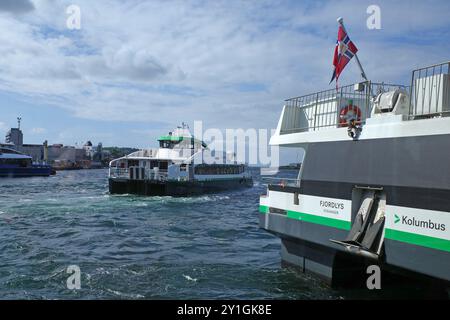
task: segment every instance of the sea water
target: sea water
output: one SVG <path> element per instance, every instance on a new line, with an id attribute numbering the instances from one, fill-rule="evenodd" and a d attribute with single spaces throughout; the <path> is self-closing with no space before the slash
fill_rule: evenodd
<path id="1" fill-rule="evenodd" d="M 79 171 L 59 171 L 56 176 L 12 179 L 0 179 L 0 299 L 238 299 L 338 299 L 362 296 L 358 294 L 332 290 L 316 277 L 304 274 L 295 269 L 281 267 L 279 239 L 258 227 L 259 196 L 265 192 L 265 186 L 261 184 L 258 172 L 254 170 L 255 186 L 248 189 L 194 197 L 148 197 L 129 195 L 109 195 L 108 190 L 107 170 L 83 170 Z M 72 274 L 68 266 L 79 266 L 80 290 L 67 285 Z"/>

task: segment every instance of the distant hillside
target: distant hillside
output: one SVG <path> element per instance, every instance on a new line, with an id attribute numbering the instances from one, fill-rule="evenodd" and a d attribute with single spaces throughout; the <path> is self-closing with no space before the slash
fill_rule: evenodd
<path id="1" fill-rule="evenodd" d="M 113 158 L 118 158 L 122 157 L 131 153 L 140 150 L 136 148 L 126 147 L 103 147 L 103 151 L 105 151 L 109 153 L 110 154 L 110 158 L 115 159 Z"/>

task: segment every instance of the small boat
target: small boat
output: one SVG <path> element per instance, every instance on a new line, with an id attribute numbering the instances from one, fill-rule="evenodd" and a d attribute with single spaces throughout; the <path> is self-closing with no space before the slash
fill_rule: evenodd
<path id="1" fill-rule="evenodd" d="M 246 165 L 238 162 L 234 159 L 234 155 L 224 153 L 221 155 L 210 150 L 204 142 L 195 138 L 190 132 L 188 127 L 184 124 L 172 132 L 158 139 L 160 148 L 140 150 L 124 157 L 111 161 L 109 167 L 109 193 L 114 194 L 135 194 L 153 196 L 184 196 L 216 192 L 233 189 L 253 187 L 253 179 Z"/>
<path id="2" fill-rule="evenodd" d="M 50 176 L 52 173 L 52 167 L 48 165 L 32 164 L 32 157 L 26 155 L 15 150 L 8 148 L 0 148 L 0 177 L 20 177 L 43 176 Z"/>

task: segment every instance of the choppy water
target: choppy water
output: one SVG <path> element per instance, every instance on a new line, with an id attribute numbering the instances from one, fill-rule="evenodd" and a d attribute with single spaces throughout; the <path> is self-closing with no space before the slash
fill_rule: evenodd
<path id="1" fill-rule="evenodd" d="M 41 178 L 0 179 L 0 299 L 55 299 L 156 298 L 181 299 L 268 299 L 342 299 L 342 294 L 330 289 L 317 279 L 280 266 L 280 244 L 278 239 L 258 228 L 258 199 L 264 188 L 256 177 L 255 187 L 249 190 L 188 198 L 121 196 L 110 196 L 107 191 L 107 170 L 101 170 L 59 172 L 55 177 Z M 66 270 L 69 265 L 78 265 L 81 270 L 81 290 L 68 290 L 66 284 L 68 276 Z"/>

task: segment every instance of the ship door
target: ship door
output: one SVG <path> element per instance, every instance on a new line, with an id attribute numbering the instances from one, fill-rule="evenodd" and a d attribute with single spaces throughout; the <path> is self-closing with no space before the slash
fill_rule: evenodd
<path id="1" fill-rule="evenodd" d="M 360 188 L 354 188 L 352 199 L 352 208 L 358 208 L 350 231 L 345 240 L 329 240 L 332 242 L 345 247 L 347 251 L 353 253 L 371 258 L 378 259 L 381 252 L 384 236 L 384 230 L 386 203 L 386 196 L 382 189 Z"/>

